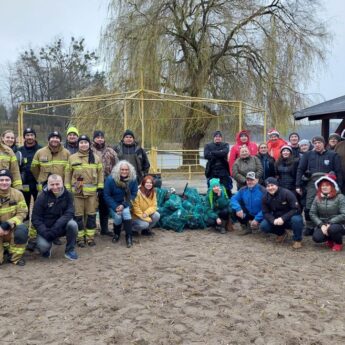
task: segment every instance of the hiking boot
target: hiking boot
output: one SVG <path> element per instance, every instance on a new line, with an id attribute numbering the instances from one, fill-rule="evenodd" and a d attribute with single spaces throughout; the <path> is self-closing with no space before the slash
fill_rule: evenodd
<path id="1" fill-rule="evenodd" d="M 120 239 L 120 235 L 119 234 L 115 234 L 112 239 L 113 244 L 114 243 L 119 241 Z"/>
<path id="2" fill-rule="evenodd" d="M 56 245 L 62 245 L 62 241 L 58 238 L 57 238 L 53 240 L 53 244 Z"/>
<path id="3" fill-rule="evenodd" d="M 36 246 L 36 241 L 29 241 L 26 247 L 26 251 L 27 250 L 31 252 L 33 252 L 35 250 Z"/>
<path id="4" fill-rule="evenodd" d="M 96 243 L 94 239 L 90 239 L 87 241 L 87 245 L 90 247 L 92 247 L 96 246 Z"/>
<path id="5" fill-rule="evenodd" d="M 252 230 L 249 225 L 241 224 L 241 229 L 239 233 L 240 236 L 244 236 L 252 233 Z"/>
<path id="6" fill-rule="evenodd" d="M 303 232 L 303 235 L 306 236 L 312 236 L 314 232 L 314 228 L 306 227 Z"/>
<path id="7" fill-rule="evenodd" d="M 333 251 L 335 252 L 342 251 L 343 245 L 341 244 L 334 244 L 332 250 Z"/>
<path id="8" fill-rule="evenodd" d="M 302 248 L 302 246 L 301 241 L 294 241 L 293 245 L 292 246 L 293 249 L 298 249 Z"/>
<path id="9" fill-rule="evenodd" d="M 79 240 L 81 241 L 77 241 L 77 243 L 78 247 L 83 248 L 85 248 L 86 244 L 85 246 L 85 241 L 83 240 Z"/>
<path id="10" fill-rule="evenodd" d="M 112 232 L 108 230 L 101 230 L 100 235 L 104 236 L 108 236 L 112 237 L 113 236 L 113 232 Z"/>
<path id="11" fill-rule="evenodd" d="M 153 232 L 149 229 L 145 229 L 141 231 L 141 235 L 144 236 L 153 236 L 155 235 L 154 232 Z"/>
<path id="12" fill-rule="evenodd" d="M 283 235 L 277 236 L 276 241 L 276 243 L 281 243 L 279 244 L 283 243 L 287 238 L 288 234 L 286 231 L 282 234 Z"/>
<path id="13" fill-rule="evenodd" d="M 234 231 L 233 224 L 231 220 L 227 220 L 225 226 L 225 227 L 228 232 L 232 232 Z"/>
<path id="14" fill-rule="evenodd" d="M 326 246 L 331 249 L 333 248 L 334 244 L 334 242 L 330 240 L 329 240 L 325 242 Z"/>
<path id="15" fill-rule="evenodd" d="M 20 258 L 17 262 L 13 263 L 15 262 L 12 263 L 15 264 L 17 266 L 22 266 L 20 267 L 25 266 L 26 263 L 24 259 L 25 258 Z"/>
<path id="16" fill-rule="evenodd" d="M 64 256 L 69 260 L 74 261 L 78 259 L 78 255 L 77 254 L 74 250 L 70 250 L 72 251 L 66 252 Z"/>

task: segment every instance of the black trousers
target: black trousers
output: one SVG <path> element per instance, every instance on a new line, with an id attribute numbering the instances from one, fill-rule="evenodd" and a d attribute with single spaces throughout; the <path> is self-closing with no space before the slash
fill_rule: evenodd
<path id="1" fill-rule="evenodd" d="M 313 240 L 317 243 L 321 243 L 327 241 L 332 241 L 337 244 L 341 244 L 343 243 L 342 238 L 345 234 L 345 225 L 343 224 L 331 224 L 328 231 L 328 236 L 324 235 L 320 227 L 316 227 L 314 230 L 313 236 Z"/>

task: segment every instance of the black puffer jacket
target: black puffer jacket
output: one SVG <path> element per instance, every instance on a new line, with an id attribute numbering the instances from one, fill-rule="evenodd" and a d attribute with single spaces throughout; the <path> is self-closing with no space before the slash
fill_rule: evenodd
<path id="1" fill-rule="evenodd" d="M 311 207 L 310 213 L 310 217 L 315 225 L 319 226 L 323 224 L 345 224 L 345 196 L 339 193 L 334 198 L 330 199 L 326 197 L 323 197 L 320 199 L 316 196 Z"/>
<path id="2" fill-rule="evenodd" d="M 298 159 L 292 158 L 290 159 L 278 159 L 278 160 L 275 165 L 276 172 L 276 176 L 278 176 L 278 178 L 279 186 L 290 190 L 294 190 L 295 188 L 296 182 L 296 178 L 298 163 Z"/>
<path id="3" fill-rule="evenodd" d="M 50 191 L 49 192 L 46 187 L 41 194 L 40 194 L 35 202 L 32 214 L 32 222 L 38 233 L 48 241 L 53 241 L 54 239 L 65 235 L 65 228 L 67 224 L 74 216 L 74 208 L 72 194 L 65 189 L 61 195 L 57 197 Z"/>

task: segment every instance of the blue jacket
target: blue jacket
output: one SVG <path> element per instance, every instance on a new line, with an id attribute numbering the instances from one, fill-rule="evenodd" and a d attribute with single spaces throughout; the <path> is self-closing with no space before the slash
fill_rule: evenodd
<path id="1" fill-rule="evenodd" d="M 125 201 L 125 189 L 122 188 L 116 185 L 113 177 L 110 174 L 105 181 L 104 194 L 104 198 L 106 203 L 109 208 L 115 211 L 116 207 L 122 204 L 125 208 L 131 206 L 131 204 Z M 136 180 L 129 182 L 130 196 L 130 201 L 133 201 L 136 197 L 138 190 L 138 185 Z"/>
<path id="2" fill-rule="evenodd" d="M 255 187 L 250 189 L 246 186 L 241 188 L 236 194 L 232 196 L 231 201 L 231 206 L 236 212 L 241 210 L 248 211 L 252 215 L 256 221 L 260 222 L 263 220 L 262 205 L 262 198 L 266 191 L 264 187 L 258 184 Z"/>

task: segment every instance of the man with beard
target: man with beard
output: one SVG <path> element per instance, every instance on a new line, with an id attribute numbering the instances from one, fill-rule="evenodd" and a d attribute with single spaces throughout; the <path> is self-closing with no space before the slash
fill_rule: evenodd
<path id="1" fill-rule="evenodd" d="M 227 194 L 230 199 L 231 195 L 232 185 L 232 180 L 230 176 L 228 161 L 229 147 L 228 143 L 223 142 L 223 136 L 220 130 L 216 130 L 213 135 L 213 141 L 205 145 L 204 150 L 204 157 L 207 161 L 205 172 L 209 188 L 209 181 L 213 178 L 219 178 L 221 184 L 225 187 Z"/>
<path id="2" fill-rule="evenodd" d="M 18 149 L 22 154 L 22 158 L 23 162 L 21 168 L 21 174 L 23 185 L 23 192 L 26 203 L 29 209 L 30 209 L 31 196 L 35 201 L 37 197 L 37 183 L 31 171 L 31 166 L 33 158 L 35 154 L 41 147 L 36 140 L 36 133 L 34 129 L 30 128 L 26 128 L 23 133 L 24 141 L 24 145 Z"/>
<path id="3" fill-rule="evenodd" d="M 100 130 L 94 131 L 92 147 L 93 152 L 101 159 L 103 168 L 104 180 L 111 174 L 112 169 L 118 161 L 117 153 L 109 146 L 105 144 L 105 137 L 104 132 Z M 100 234 L 103 235 L 113 236 L 113 233 L 109 231 L 108 227 L 109 213 L 108 207 L 104 199 L 104 195 L 103 190 L 99 190 L 98 195 L 99 207 L 98 205 L 100 224 Z"/>
<path id="4" fill-rule="evenodd" d="M 149 171 L 150 165 L 147 155 L 145 151 L 139 144 L 135 139 L 134 132 L 128 129 L 124 133 L 122 139 L 119 143 L 114 149 L 118 156 L 119 160 L 125 160 L 132 164 L 136 170 L 137 178 L 137 182 L 140 183 L 142 179 Z"/>
<path id="5" fill-rule="evenodd" d="M 48 136 L 48 145 L 38 150 L 35 154 L 31 164 L 31 171 L 34 177 L 37 182 L 37 188 L 38 192 L 41 192 L 46 184 L 49 176 L 53 174 L 56 174 L 60 176 L 64 179 L 65 172 L 65 168 L 68 163 L 68 159 L 70 155 L 69 151 L 62 146 L 61 141 L 61 134 L 57 131 L 52 131 Z M 29 235 L 29 243 L 27 249 L 32 250 L 35 248 L 37 233 L 35 229 L 31 227 Z M 54 244 L 61 244 L 61 241 L 55 241 Z"/>

